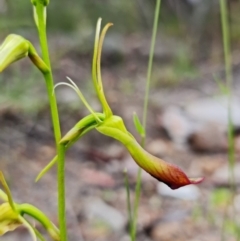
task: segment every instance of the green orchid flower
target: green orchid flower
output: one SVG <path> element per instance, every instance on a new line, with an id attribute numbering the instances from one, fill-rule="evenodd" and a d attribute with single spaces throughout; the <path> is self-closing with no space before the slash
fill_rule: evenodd
<path id="1" fill-rule="evenodd" d="M 4 177 L 2 172 L 0 170 L 0 181 L 5 190 L 5 192 L 0 189 L 0 199 L 4 202 L 0 206 L 0 236 L 1 236 L 10 231 L 12 231 L 21 226 L 25 226 L 29 231 L 34 241 L 37 241 L 37 239 L 44 241 L 44 238 L 38 231 L 25 217 L 25 215 L 31 216 L 32 218 L 41 223 L 46 230 L 54 241 L 60 241 L 59 230 L 52 223 L 47 217 L 47 216 L 38 209 L 32 205 L 26 203 L 22 204 L 18 204 L 14 202 L 9 188 Z"/>
<path id="2" fill-rule="evenodd" d="M 156 179 L 164 183 L 173 189 L 176 189 L 183 186 L 191 184 L 196 184 L 201 182 L 204 178 L 188 178 L 186 174 L 178 167 L 152 155 L 141 147 L 133 136 L 127 129 L 121 117 L 114 115 L 106 99 L 103 88 L 101 76 L 101 56 L 103 41 L 108 29 L 113 24 L 108 24 L 105 26 L 100 35 L 101 23 L 101 19 L 99 19 L 97 23 L 93 57 L 92 68 L 92 77 L 94 86 L 99 100 L 103 109 L 103 113 L 97 113 L 92 109 L 75 83 L 69 78 L 70 83 L 60 83 L 56 86 L 62 85 L 66 85 L 74 89 L 91 114 L 81 120 L 62 138 L 60 143 L 67 149 L 71 146 L 90 130 L 95 129 L 104 135 L 109 136 L 121 142 L 129 152 L 132 157 L 138 165 Z M 53 160 L 44 168 L 38 176 L 37 181 L 57 162 L 57 156 L 55 156 Z"/>

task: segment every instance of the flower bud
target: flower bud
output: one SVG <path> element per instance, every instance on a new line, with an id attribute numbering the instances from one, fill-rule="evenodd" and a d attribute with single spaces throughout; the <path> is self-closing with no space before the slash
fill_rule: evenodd
<path id="1" fill-rule="evenodd" d="M 2 72 L 7 66 L 16 61 L 27 56 L 28 54 L 29 46 L 29 42 L 20 36 L 12 34 L 8 36 L 0 47 L 0 72 Z"/>
<path id="2" fill-rule="evenodd" d="M 18 60 L 28 56 L 34 64 L 38 67 L 41 72 L 45 73 L 49 71 L 49 70 L 47 66 L 39 56 L 34 48 L 30 42 L 22 37 L 18 35 L 12 34 L 10 34 L 4 41 L 0 47 L 0 72 L 1 72 L 11 64 L 17 61 Z"/>

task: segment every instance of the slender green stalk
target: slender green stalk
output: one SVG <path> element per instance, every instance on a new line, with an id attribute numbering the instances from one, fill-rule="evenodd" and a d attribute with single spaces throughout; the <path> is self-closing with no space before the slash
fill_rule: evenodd
<path id="1" fill-rule="evenodd" d="M 131 235 L 132 225 L 132 209 L 131 205 L 130 194 L 129 181 L 128 176 L 127 169 L 124 170 L 124 175 L 125 185 L 127 196 L 127 201 L 128 213 L 129 225 L 129 229 Z M 131 241 L 133 239 L 132 235 L 131 237 Z"/>
<path id="2" fill-rule="evenodd" d="M 156 4 L 155 11 L 153 28 L 151 42 L 150 53 L 148 65 L 147 75 L 147 79 L 145 91 L 144 105 L 143 116 L 143 127 L 145 130 L 145 134 L 146 132 L 147 112 L 148 111 L 149 95 L 150 87 L 152 71 L 152 66 L 154 54 L 156 38 L 157 33 L 158 23 L 160 12 L 161 0 L 156 0 Z"/>
<path id="3" fill-rule="evenodd" d="M 65 160 L 65 150 L 63 146 L 59 144 L 61 137 L 61 133 L 59 119 L 56 97 L 53 92 L 54 88 L 54 83 L 51 69 L 51 65 L 49 55 L 47 38 L 46 31 L 46 18 L 45 20 L 46 14 L 45 12 L 46 10 L 42 3 L 37 3 L 36 7 L 37 23 L 38 30 L 43 59 L 45 63 L 46 63 L 50 70 L 48 73 L 44 74 L 44 78 L 45 78 L 48 95 L 49 100 L 50 104 L 52 121 L 58 157 L 58 215 L 60 230 L 61 241 L 66 241 L 67 239 L 66 221 L 65 208 L 65 191 L 64 172 L 65 164 L 64 166 Z"/>
<path id="4" fill-rule="evenodd" d="M 58 147 L 57 151 L 58 155 L 58 205 L 59 225 L 61 241 L 66 241 L 68 240 L 67 235 L 66 219 L 65 204 L 65 159 L 65 148 L 63 144 L 59 144 Z"/>
<path id="5" fill-rule="evenodd" d="M 228 97 L 228 149 L 228 153 L 229 175 L 229 183 L 232 190 L 232 204 L 235 195 L 236 189 L 234 169 L 235 165 L 235 151 L 234 134 L 234 130 L 232 116 L 232 108 L 231 104 L 232 100 L 232 70 L 231 47 L 230 36 L 229 19 L 229 15 L 228 8 L 226 0 L 220 0 L 221 21 L 222 29 L 223 48 L 224 52 L 225 71 L 226 79 L 226 85 Z M 237 224 L 236 226 L 236 237 L 238 241 L 240 239 Z M 233 213 L 233 219 L 236 222 L 235 210 Z M 233 205 L 233 211 L 235 208 L 234 203 Z"/>
<path id="6" fill-rule="evenodd" d="M 234 135 L 233 131 L 232 110 L 231 103 L 232 99 L 232 95 L 231 91 L 232 85 L 232 73 L 231 54 L 231 50 L 229 24 L 229 18 L 227 4 L 226 0 L 220 0 L 221 19 L 222 31 L 223 46 L 224 54 L 225 69 L 226 77 L 226 84 L 228 91 L 228 145 L 229 143 L 228 153 L 229 167 L 230 175 L 229 180 L 232 188 L 235 189 L 234 167 L 235 163 L 234 146 Z"/>
<path id="7" fill-rule="evenodd" d="M 145 92 L 144 104 L 143 117 L 142 121 L 145 134 L 143 136 L 141 140 L 141 143 L 142 147 L 145 147 L 146 129 L 147 113 L 148 109 L 149 95 L 151 79 L 152 69 L 153 60 L 155 47 L 156 38 L 158 26 L 158 22 L 160 13 L 161 0 L 156 0 L 155 12 L 154 16 L 154 20 L 152 34 L 150 52 L 148 66 L 147 74 L 147 78 Z M 132 241 L 136 241 L 136 228 L 137 224 L 138 212 L 139 203 L 141 192 L 141 175 L 142 171 L 141 168 L 139 168 L 137 177 L 137 181 L 135 191 L 134 207 L 133 220 L 132 228 L 131 233 Z"/>
<path id="8" fill-rule="evenodd" d="M 138 168 L 137 180 L 135 190 L 134 208 L 133 213 L 132 225 L 131 226 L 132 228 L 131 233 L 132 241 L 135 241 L 136 239 L 137 220 L 138 218 L 138 210 L 140 198 L 141 192 L 141 181 L 142 169 L 140 168 Z"/>

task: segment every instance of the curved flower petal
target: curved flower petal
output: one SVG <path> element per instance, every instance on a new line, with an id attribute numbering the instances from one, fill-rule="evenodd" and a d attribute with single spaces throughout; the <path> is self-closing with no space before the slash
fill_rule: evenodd
<path id="1" fill-rule="evenodd" d="M 172 189 L 176 189 L 183 186 L 191 184 L 195 184 L 199 183 L 204 179 L 202 178 L 188 178 L 186 174 L 177 166 L 170 163 L 168 163 L 161 159 L 154 156 L 142 149 L 141 151 L 142 155 L 139 155 L 129 150 L 131 154 L 131 155 L 138 165 L 142 168 L 152 176 L 158 180 L 166 184 L 167 185 Z M 142 148 L 140 147 L 142 146 L 138 145 L 138 149 Z M 136 146 L 136 143 L 131 144 Z M 127 149 L 132 149 L 132 146 Z"/>
<path id="2" fill-rule="evenodd" d="M 109 120 L 108 122 L 106 121 L 100 126 L 96 128 L 100 132 L 105 135 L 109 136 L 122 142 L 138 165 L 152 176 L 158 180 L 166 184 L 172 189 L 176 189 L 183 186 L 191 184 L 196 184 L 201 182 L 204 178 L 188 178 L 186 174 L 178 167 L 152 155 L 146 151 L 140 146 L 132 135 L 123 131 L 118 128 L 114 128 L 114 121 Z M 122 121 L 114 116 L 113 116 L 114 120 Z M 123 126 L 123 121 L 122 124 Z"/>

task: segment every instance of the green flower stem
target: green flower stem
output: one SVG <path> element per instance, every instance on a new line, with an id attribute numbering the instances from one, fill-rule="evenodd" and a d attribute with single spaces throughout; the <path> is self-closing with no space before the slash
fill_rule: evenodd
<path id="1" fill-rule="evenodd" d="M 221 21 L 222 31 L 223 49 L 224 53 L 225 71 L 226 81 L 226 85 L 228 100 L 228 155 L 229 177 L 229 183 L 232 190 L 231 194 L 232 204 L 236 191 L 236 186 L 234 170 L 235 164 L 235 150 L 234 129 L 232 117 L 232 105 L 231 107 L 232 99 L 232 66 L 231 45 L 230 36 L 229 19 L 229 15 L 228 8 L 226 0 L 220 0 Z M 239 241 L 240 239 L 238 227 L 238 223 L 236 215 L 235 205 L 233 203 L 233 207 L 232 220 L 237 224 L 235 229 L 236 233 L 236 240 Z M 222 240 L 224 237 L 224 226 L 222 228 Z M 224 219 L 224 224 L 226 223 L 226 216 Z"/>
<path id="2" fill-rule="evenodd" d="M 19 213 L 22 215 L 26 214 L 32 217 L 36 220 L 40 222 L 43 226 L 50 234 L 53 237 L 57 240 L 59 236 L 59 231 L 48 218 L 45 214 L 35 207 L 29 204 L 16 204 L 16 207 Z"/>
<path id="3" fill-rule="evenodd" d="M 127 201 L 128 213 L 129 229 L 129 233 L 131 233 L 132 227 L 131 227 L 133 222 L 132 221 L 132 209 L 131 205 L 130 192 L 130 188 L 128 176 L 127 169 L 125 169 L 123 173 L 124 173 L 124 177 L 126 192 L 127 190 Z M 132 240 L 132 237 L 131 238 Z"/>
<path id="4" fill-rule="evenodd" d="M 233 131 L 232 110 L 231 104 L 232 96 L 231 90 L 232 84 L 232 79 L 231 48 L 230 37 L 228 13 L 228 9 L 226 0 L 220 0 L 221 21 L 222 29 L 223 48 L 224 52 L 225 71 L 226 75 L 226 84 L 228 91 L 228 145 L 229 143 L 228 154 L 229 166 L 230 176 L 229 180 L 234 193 L 235 186 L 234 167 L 235 163 L 234 146 L 234 135 Z"/>
<path id="5" fill-rule="evenodd" d="M 156 0 L 155 12 L 154 19 L 152 35 L 151 40 L 150 52 L 148 66 L 147 75 L 147 79 L 145 91 L 144 107 L 143 114 L 143 127 L 145 130 L 145 134 L 146 132 L 147 112 L 148 110 L 149 95 L 150 85 L 151 81 L 152 69 L 153 60 L 155 47 L 156 38 L 158 26 L 158 23 L 160 11 L 161 0 Z M 145 141 L 146 140 L 141 141 L 144 143 Z M 146 137 L 142 138 L 145 139 L 145 138 Z"/>
<path id="6" fill-rule="evenodd" d="M 143 123 L 144 134 L 141 139 L 141 146 L 143 147 L 145 146 L 146 132 L 147 112 L 148 111 L 149 93 L 151 80 L 152 68 L 153 60 L 155 45 L 158 26 L 158 22 L 160 13 L 161 0 L 156 0 L 155 12 L 154 17 L 153 29 L 152 34 L 150 52 L 148 66 L 147 75 L 147 79 L 145 91 L 144 106 L 142 123 Z M 139 168 L 137 177 L 137 181 L 135 191 L 134 207 L 133 220 L 132 228 L 131 233 L 132 241 L 136 241 L 136 228 L 137 224 L 138 212 L 139 203 L 141 192 L 141 180 L 142 172 L 141 168 Z"/>
<path id="7" fill-rule="evenodd" d="M 36 9 L 37 24 L 40 41 L 42 52 L 43 59 L 44 61 L 50 69 L 48 73 L 44 74 L 45 79 L 47 88 L 51 111 L 52 121 L 54 132 L 55 140 L 57 148 L 58 160 L 58 215 L 60 230 L 61 241 L 66 241 L 67 239 L 66 221 L 65 208 L 65 192 L 64 173 L 65 151 L 63 146 L 59 144 L 61 137 L 61 133 L 57 106 L 56 97 L 53 91 L 54 89 L 54 84 L 52 74 L 50 61 L 48 47 L 46 32 L 45 13 L 45 7 L 42 3 L 37 3 L 35 7 Z"/>

